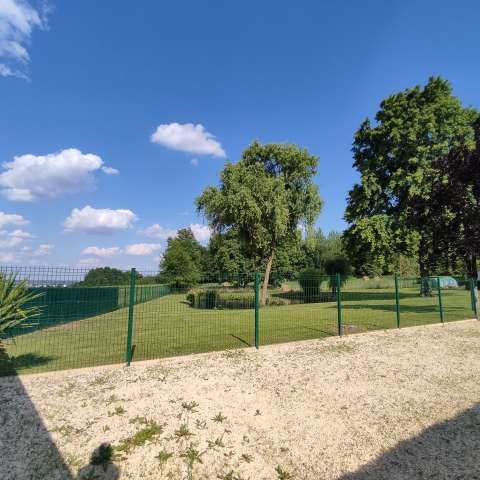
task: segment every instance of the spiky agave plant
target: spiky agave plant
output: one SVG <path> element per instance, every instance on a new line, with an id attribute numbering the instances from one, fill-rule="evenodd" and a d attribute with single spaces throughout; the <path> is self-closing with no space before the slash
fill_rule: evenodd
<path id="1" fill-rule="evenodd" d="M 34 293 L 29 291 L 27 283 L 25 280 L 17 282 L 14 274 L 7 276 L 0 272 L 0 336 L 10 329 L 23 323 L 30 318 L 40 315 L 41 311 L 41 306 L 28 306 L 26 305 L 44 295 L 42 293 Z"/>

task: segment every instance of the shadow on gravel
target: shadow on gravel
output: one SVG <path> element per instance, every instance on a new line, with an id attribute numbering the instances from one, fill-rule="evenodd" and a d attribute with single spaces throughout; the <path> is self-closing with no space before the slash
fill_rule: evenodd
<path id="1" fill-rule="evenodd" d="M 22 383 L 21 378 L 17 376 L 15 364 L 7 359 L 5 351 L 0 348 L 0 364 L 3 368 L 1 373 L 8 376 L 0 377 L 0 468 L 2 480 L 43 480 L 47 479 L 56 480 L 70 480 L 72 477 L 62 457 Z"/>
<path id="2" fill-rule="evenodd" d="M 480 480 L 480 403 L 450 420 L 431 426 L 418 436 L 400 443 L 395 447 L 355 472 L 344 475 L 339 480 L 394 480 L 433 479 L 442 480 L 453 479 Z"/>

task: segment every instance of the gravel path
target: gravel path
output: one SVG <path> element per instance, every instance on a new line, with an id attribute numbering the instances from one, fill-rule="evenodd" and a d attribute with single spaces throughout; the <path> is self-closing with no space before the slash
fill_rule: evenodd
<path id="1" fill-rule="evenodd" d="M 139 363 L 129 368 L 115 366 L 0 379 L 0 476 L 1 480 L 43 479 L 111 479 L 236 480 L 339 479 L 346 480 L 403 479 L 480 479 L 480 322 L 473 320 L 437 325 L 262 347 L 258 352 L 252 349 L 222 352 Z M 89 467 L 90 455 L 102 442 L 110 442 L 115 448 L 115 463 Z"/>

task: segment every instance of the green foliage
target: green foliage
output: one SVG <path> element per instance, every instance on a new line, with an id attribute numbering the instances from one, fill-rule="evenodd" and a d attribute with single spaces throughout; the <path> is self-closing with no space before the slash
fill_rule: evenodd
<path id="1" fill-rule="evenodd" d="M 321 286 L 322 282 L 326 279 L 323 271 L 319 269 L 310 268 L 302 271 L 299 275 L 298 281 L 306 297 L 318 296 L 321 290 Z"/>
<path id="2" fill-rule="evenodd" d="M 473 122 L 478 115 L 474 110 L 463 107 L 458 99 L 453 96 L 450 84 L 441 78 L 431 77 L 424 89 L 418 86 L 390 96 L 381 103 L 373 125 L 367 118 L 356 133 L 353 145 L 354 165 L 361 175 L 361 183 L 354 186 L 350 192 L 345 217 L 350 225 L 344 236 L 349 255 L 358 273 L 362 264 L 369 263 L 386 273 L 394 268 L 394 255 L 400 253 L 407 255 L 418 254 L 422 275 L 431 268 L 427 254 L 433 239 L 431 210 L 433 206 L 432 197 L 432 183 L 438 176 L 435 160 L 448 154 L 453 148 L 462 147 L 472 151 L 474 144 Z"/>
<path id="3" fill-rule="evenodd" d="M 113 286 L 129 284 L 130 278 L 130 271 L 122 271 L 118 269 L 109 267 L 99 267 L 91 270 L 86 274 L 84 280 L 78 283 L 78 286 L 83 286 L 87 287 L 96 286 Z"/>
<path id="4" fill-rule="evenodd" d="M 201 278 L 201 274 L 207 254 L 206 249 L 197 242 L 190 228 L 179 230 L 175 238 L 169 238 L 167 242 L 167 247 L 160 263 L 161 272 L 159 276 L 161 281 L 169 283 L 175 288 L 182 290 L 187 289 L 199 282 Z"/>
<path id="5" fill-rule="evenodd" d="M 29 319 L 41 315 L 41 306 L 30 306 L 28 305 L 43 296 L 43 293 L 36 293 L 29 291 L 26 281 L 16 282 L 16 277 L 13 275 L 7 276 L 0 272 L 0 334 L 24 323 Z"/>
<path id="6" fill-rule="evenodd" d="M 342 234 L 334 231 L 329 232 L 327 236 L 324 235 L 321 229 L 308 228 L 306 237 L 302 244 L 302 248 L 304 253 L 304 260 L 305 268 L 312 268 L 323 269 L 324 265 L 325 259 L 340 255 L 344 253 Z"/>
<path id="7" fill-rule="evenodd" d="M 199 289 L 190 290 L 187 295 L 187 300 L 193 308 L 206 309 L 253 309 L 255 306 L 255 298 L 252 289 L 248 290 L 220 289 Z M 289 304 L 290 302 L 277 296 L 271 295 L 267 300 L 267 306 L 280 306 Z"/>
<path id="8" fill-rule="evenodd" d="M 119 445 L 115 447 L 115 450 L 127 453 L 134 449 L 136 447 L 143 446 L 146 442 L 151 441 L 158 437 L 163 431 L 163 427 L 155 422 L 151 420 L 146 427 L 136 432 L 133 436 L 126 439 L 122 441 Z"/>
<path id="9" fill-rule="evenodd" d="M 245 272 L 251 272 L 255 270 L 254 262 L 248 255 L 240 239 L 237 229 L 233 228 L 226 232 L 213 234 L 210 240 L 208 248 L 212 264 L 212 271 L 217 273 L 219 277 L 225 276 L 225 278 L 239 280 L 245 277 Z"/>
<path id="10" fill-rule="evenodd" d="M 197 200 L 197 207 L 200 212 L 204 213 L 214 231 L 218 233 L 225 233 L 234 228 L 249 258 L 254 261 L 256 266 L 265 268 L 264 283 L 262 290 L 262 305 L 266 304 L 267 290 L 273 259 L 279 248 L 295 237 L 299 223 L 312 224 L 320 212 L 321 204 L 317 186 L 311 181 L 317 170 L 318 158 L 309 154 L 305 149 L 299 149 L 296 145 L 280 144 L 269 144 L 263 145 L 254 141 L 244 152 L 240 161 L 235 164 L 227 163 L 220 176 L 220 186 L 207 188 Z"/>
<path id="11" fill-rule="evenodd" d="M 324 265 L 325 271 L 329 277 L 328 280 L 332 292 L 336 292 L 337 284 L 337 280 L 336 275 L 338 274 L 340 277 L 340 285 L 342 286 L 346 283 L 347 278 L 351 273 L 351 266 L 349 260 L 344 256 L 339 255 L 335 257 L 327 259 Z"/>

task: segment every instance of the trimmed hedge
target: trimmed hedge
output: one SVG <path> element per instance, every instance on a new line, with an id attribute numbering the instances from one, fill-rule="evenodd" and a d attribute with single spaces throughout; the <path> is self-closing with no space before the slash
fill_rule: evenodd
<path id="1" fill-rule="evenodd" d="M 216 289 L 195 289 L 188 292 L 187 299 L 191 307 L 201 309 L 255 309 L 255 297 L 253 291 L 239 290 L 223 290 L 218 288 Z M 288 299 L 275 295 L 270 295 L 267 300 L 267 306 L 281 306 L 288 305 L 292 302 Z"/>

